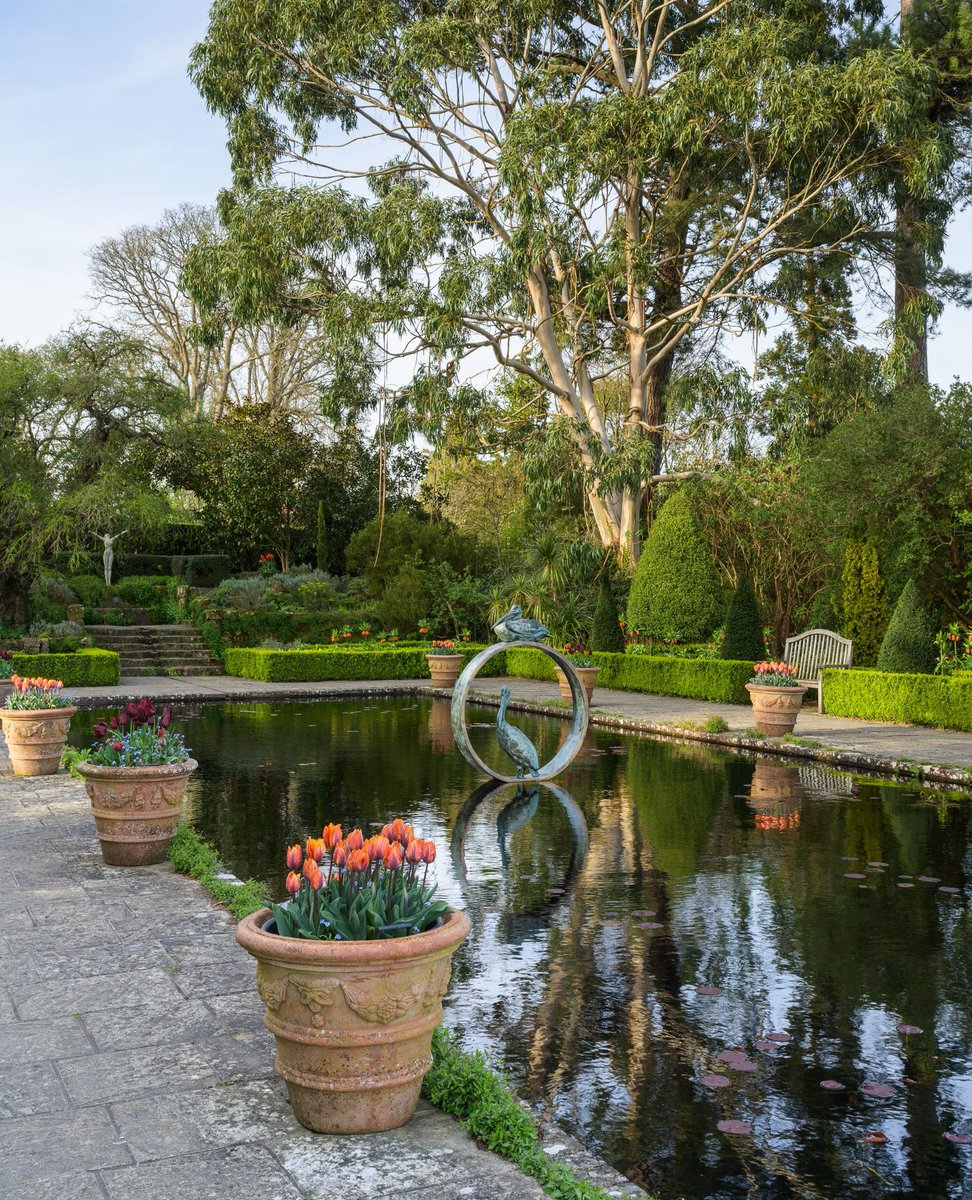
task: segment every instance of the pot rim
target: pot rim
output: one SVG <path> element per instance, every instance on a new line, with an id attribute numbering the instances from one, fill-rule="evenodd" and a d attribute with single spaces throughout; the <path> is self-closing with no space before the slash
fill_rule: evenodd
<path id="1" fill-rule="evenodd" d="M 0 717 L 10 717 L 14 719 L 28 719 L 61 718 L 75 714 L 78 710 L 77 706 L 68 706 L 52 709 L 14 709 L 4 706 L 0 708 Z"/>
<path id="2" fill-rule="evenodd" d="M 176 777 L 190 774 L 198 768 L 197 760 L 190 758 L 183 763 L 171 764 L 147 764 L 140 766 L 107 766 L 79 761 L 75 764 L 75 768 L 81 775 L 94 781 L 139 778 Z"/>
<path id="3" fill-rule="evenodd" d="M 260 926 L 273 915 L 269 908 L 263 908 L 242 919 L 236 927 L 236 940 L 255 958 L 261 960 L 277 960 L 277 965 L 297 967 L 303 965 L 322 968 L 345 965 L 354 966 L 386 966 L 456 949 L 467 936 L 471 927 L 470 919 L 464 911 L 457 909 L 448 914 L 442 925 L 422 933 L 396 938 L 359 941 L 321 941 L 290 937 L 266 932 Z"/>
<path id="4" fill-rule="evenodd" d="M 442 653 L 432 652 L 426 652 L 426 658 L 439 658 L 448 659 L 457 658 L 461 659 L 463 655 L 457 652 Z"/>
<path id="5" fill-rule="evenodd" d="M 803 685 L 785 686 L 766 684 L 757 684 L 747 683 L 745 686 L 747 690 L 754 691 L 780 693 L 801 693 L 808 690 L 808 685 Z"/>

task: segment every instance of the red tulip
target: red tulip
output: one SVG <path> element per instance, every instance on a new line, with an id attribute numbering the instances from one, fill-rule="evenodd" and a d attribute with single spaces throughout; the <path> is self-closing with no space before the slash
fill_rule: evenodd
<path id="1" fill-rule="evenodd" d="M 171 708 L 166 706 L 163 710 L 162 716 L 160 720 L 160 727 L 167 730 L 171 721 Z"/>
<path id="2" fill-rule="evenodd" d="M 123 751 L 123 743 L 116 741 L 112 743 L 112 748 L 116 751 Z"/>
<path id="3" fill-rule="evenodd" d="M 96 739 L 103 739 L 106 735 L 108 726 L 103 720 L 95 724 L 92 729 L 93 735 Z"/>

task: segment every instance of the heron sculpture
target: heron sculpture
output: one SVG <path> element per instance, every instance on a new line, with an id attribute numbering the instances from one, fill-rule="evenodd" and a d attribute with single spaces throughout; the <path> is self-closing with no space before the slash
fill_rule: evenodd
<path id="1" fill-rule="evenodd" d="M 537 749 L 529 738 L 519 729 L 509 724 L 506 719 L 506 712 L 511 696 L 510 686 L 504 685 L 500 692 L 500 705 L 496 721 L 498 745 L 515 763 L 517 779 L 523 778 L 528 770 L 533 777 L 539 776 L 539 761 Z"/>
<path id="2" fill-rule="evenodd" d="M 492 628 L 500 641 L 510 642 L 521 641 L 537 641 L 551 637 L 550 631 L 539 621 L 523 617 L 521 605 L 515 604 Z"/>

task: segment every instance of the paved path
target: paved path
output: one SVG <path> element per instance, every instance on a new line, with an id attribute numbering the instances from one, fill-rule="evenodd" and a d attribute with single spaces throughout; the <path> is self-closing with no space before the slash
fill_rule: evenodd
<path id="1" fill-rule="evenodd" d="M 369 1200 L 383 1196 L 435 1200 L 541 1200 L 542 1191 L 507 1161 L 479 1149 L 454 1120 L 423 1103 L 416 1118 L 399 1132 L 344 1140 L 308 1133 L 292 1118 L 283 1086 L 272 1073 L 273 1039 L 263 1027 L 251 958 L 236 944 L 229 915 L 213 906 L 194 882 L 176 874 L 167 866 L 124 870 L 103 866 L 83 785 L 67 775 L 31 780 L 13 778 L 0 749 L 0 1200 L 309 1200 Z M 644 1194 L 557 1132 L 550 1149 L 619 1196 Z"/>
<path id="2" fill-rule="evenodd" d="M 905 726 L 819 715 L 813 705 L 806 705 L 799 716 L 795 732 L 801 737 L 818 740 L 833 750 L 946 767 L 972 768 L 972 734 L 914 726 Z M 283 684 L 271 684 L 223 676 L 219 677 L 123 679 L 117 688 L 71 688 L 70 695 L 80 697 L 87 706 L 141 695 L 171 699 L 245 700 L 301 698 L 359 692 L 368 687 L 389 691 L 406 691 L 429 686 L 428 680 L 356 682 L 349 681 Z M 754 723 L 750 707 L 600 688 L 595 691 L 594 716 L 617 716 L 630 723 L 651 726 L 680 721 L 703 722 L 714 714 L 724 717 L 731 733 L 739 736 Z M 558 697 L 557 685 L 523 679 L 509 680 L 516 697 L 541 702 Z M 495 695 L 503 681 L 498 679 L 477 680 L 477 691 Z"/>

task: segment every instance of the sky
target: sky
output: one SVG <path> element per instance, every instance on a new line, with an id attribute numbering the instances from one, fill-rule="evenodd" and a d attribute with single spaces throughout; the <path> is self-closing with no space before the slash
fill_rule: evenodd
<path id="1" fill-rule="evenodd" d="M 223 122 L 211 116 L 185 73 L 190 50 L 206 31 L 208 0 L 0 0 L 0 35 L 5 52 L 0 91 L 0 342 L 35 345 L 58 333 L 89 309 L 86 251 L 98 241 L 136 223 L 154 223 L 164 209 L 185 201 L 209 205 L 230 177 Z M 946 385 L 955 376 L 972 378 L 969 356 L 972 312 L 948 308 L 929 347 L 931 380 Z M 972 270 L 972 211 L 957 215 L 949 234 L 948 261 L 956 270 Z"/>

